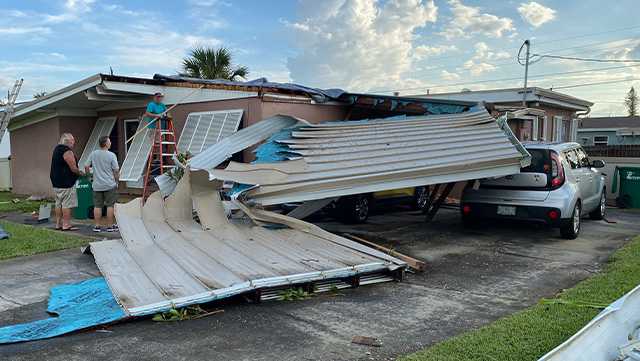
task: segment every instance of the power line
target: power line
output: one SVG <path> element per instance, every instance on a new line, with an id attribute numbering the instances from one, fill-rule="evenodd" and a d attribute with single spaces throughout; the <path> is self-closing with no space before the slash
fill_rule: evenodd
<path id="1" fill-rule="evenodd" d="M 534 54 L 531 56 L 537 58 L 532 62 L 538 62 L 544 58 L 548 58 L 570 60 L 590 62 L 611 63 L 640 63 L 640 60 L 636 59 L 601 59 L 589 58 L 573 57 L 554 55 L 548 55 Z"/>
<path id="2" fill-rule="evenodd" d="M 601 85 L 619 83 L 633 81 L 640 80 L 640 78 L 626 78 L 624 79 L 614 80 L 598 82 L 586 83 L 571 85 L 555 87 L 550 87 L 551 90 L 560 89 L 564 89 L 581 87 L 597 85 Z"/>
<path id="3" fill-rule="evenodd" d="M 606 34 L 628 30 L 640 28 L 640 26 L 631 26 L 633 27 L 620 28 L 601 32 L 591 33 L 574 36 L 551 40 L 539 42 L 536 41 L 537 44 L 543 44 L 556 42 L 566 40 L 570 40 L 579 38 L 588 37 Z"/>
<path id="4" fill-rule="evenodd" d="M 397 89 L 377 90 L 369 90 L 372 92 L 385 93 L 399 91 L 415 90 L 446 87 L 462 85 L 477 84 L 491 82 L 498 82 L 516 80 L 522 79 L 522 77 L 509 77 L 511 78 L 491 79 L 468 82 L 451 83 L 447 84 L 428 85 L 419 87 Z M 573 71 L 550 73 L 534 75 L 529 76 L 529 78 L 539 78 L 562 75 L 585 73 L 594 72 L 605 71 L 625 68 L 640 67 L 640 63 L 639 65 L 631 65 L 610 67 L 594 69 L 590 69 Z"/>

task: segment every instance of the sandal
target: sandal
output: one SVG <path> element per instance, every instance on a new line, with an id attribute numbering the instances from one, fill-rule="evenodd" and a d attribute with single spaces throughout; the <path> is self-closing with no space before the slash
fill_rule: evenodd
<path id="1" fill-rule="evenodd" d="M 61 231 L 78 231 L 79 229 L 79 228 L 72 226 L 68 228 L 61 228 Z"/>

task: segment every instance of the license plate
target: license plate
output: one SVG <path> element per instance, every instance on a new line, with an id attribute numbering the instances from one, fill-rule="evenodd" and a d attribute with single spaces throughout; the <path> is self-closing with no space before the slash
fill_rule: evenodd
<path id="1" fill-rule="evenodd" d="M 515 216 L 516 214 L 516 207 L 514 206 L 498 206 L 497 209 L 497 213 L 498 215 Z"/>

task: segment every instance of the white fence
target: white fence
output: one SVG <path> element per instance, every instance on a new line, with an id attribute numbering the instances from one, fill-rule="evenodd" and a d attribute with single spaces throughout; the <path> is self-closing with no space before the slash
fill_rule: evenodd
<path id="1" fill-rule="evenodd" d="M 12 187 L 11 180 L 11 175 L 10 160 L 6 158 L 0 158 L 0 191 L 4 191 L 8 190 Z"/>

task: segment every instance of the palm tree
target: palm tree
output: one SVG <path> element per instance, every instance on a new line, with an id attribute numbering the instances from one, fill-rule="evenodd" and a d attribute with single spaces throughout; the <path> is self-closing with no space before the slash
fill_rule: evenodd
<path id="1" fill-rule="evenodd" d="M 192 50 L 189 57 L 183 59 L 183 69 L 186 75 L 197 78 L 210 79 L 222 79 L 234 81 L 239 77 L 246 78 L 249 72 L 247 66 L 238 66 L 234 67 L 231 62 L 232 58 L 232 54 L 228 49 L 223 47 L 217 49 L 211 48 L 199 47 Z"/>

